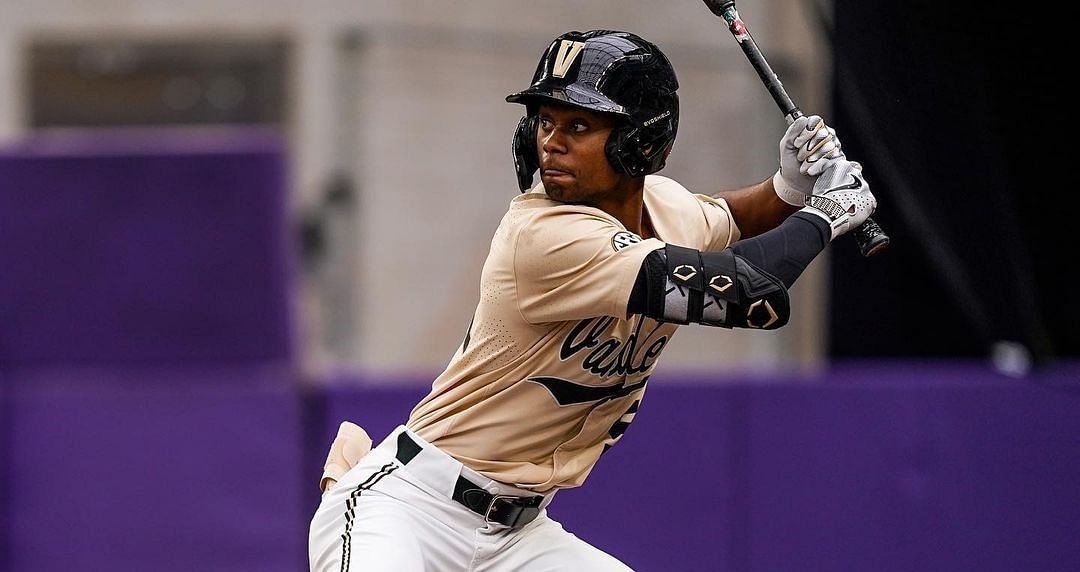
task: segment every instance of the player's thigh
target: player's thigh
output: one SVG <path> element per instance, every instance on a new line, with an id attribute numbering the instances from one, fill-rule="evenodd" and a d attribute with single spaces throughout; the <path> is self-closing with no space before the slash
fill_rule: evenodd
<path id="1" fill-rule="evenodd" d="M 624 572 L 632 570 L 613 556 L 591 545 L 564 529 L 560 523 L 545 516 L 527 526 L 517 537 L 487 569 L 491 572 L 508 570 L 528 572 L 580 571 L 584 570 L 600 572 L 615 571 Z"/>
<path id="2" fill-rule="evenodd" d="M 360 495 L 351 497 L 341 503 L 336 517 L 328 517 L 320 512 L 312 522 L 309 541 L 309 563 L 312 572 L 322 572 L 350 570 L 358 572 L 422 572 L 425 568 L 422 544 L 418 534 L 419 528 L 413 515 L 400 501 L 386 496 L 376 491 L 365 491 Z"/>
<path id="3" fill-rule="evenodd" d="M 411 521 L 413 516 L 401 500 L 388 496 L 384 489 L 394 489 L 396 479 L 391 474 L 399 468 L 389 459 L 372 451 L 342 477 L 338 484 L 325 494 L 310 524 L 308 549 L 310 569 L 314 572 L 351 570 L 355 571 L 406 570 L 423 570 L 422 552 L 418 548 L 418 541 Z"/>

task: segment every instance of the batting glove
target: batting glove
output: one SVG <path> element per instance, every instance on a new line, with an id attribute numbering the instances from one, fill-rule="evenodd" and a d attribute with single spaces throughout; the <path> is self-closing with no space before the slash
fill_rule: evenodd
<path id="1" fill-rule="evenodd" d="M 324 466 L 324 471 L 319 483 L 320 490 L 324 493 L 328 491 L 340 480 L 342 476 L 358 463 L 371 449 L 372 441 L 364 429 L 348 421 L 344 421 L 339 426 L 338 433 L 333 441 Z"/>
<path id="2" fill-rule="evenodd" d="M 811 115 L 798 118 L 789 126 L 780 142 L 780 167 L 773 179 L 774 188 L 781 199 L 794 206 L 803 206 L 807 195 L 811 194 L 816 178 L 830 166 L 838 161 L 845 159 L 840 142 L 833 128 L 827 126 L 819 116 Z"/>
<path id="3" fill-rule="evenodd" d="M 800 210 L 823 218 L 830 226 L 832 230 L 831 240 L 857 227 L 870 217 L 876 208 L 877 202 L 861 173 L 862 169 L 860 164 L 846 159 L 834 163 L 818 177 L 813 187 L 812 194 L 806 197 L 805 207 Z"/>

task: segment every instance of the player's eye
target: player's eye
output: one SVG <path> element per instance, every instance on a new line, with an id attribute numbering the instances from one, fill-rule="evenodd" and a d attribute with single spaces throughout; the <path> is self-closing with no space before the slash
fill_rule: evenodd
<path id="1" fill-rule="evenodd" d="M 588 123 L 583 120 L 573 120 L 570 126 L 570 130 L 575 133 L 581 133 L 587 131 L 589 127 Z"/>
<path id="2" fill-rule="evenodd" d="M 548 131 L 552 129 L 552 122 L 550 118 L 544 117 L 539 117 L 539 125 L 543 130 Z"/>

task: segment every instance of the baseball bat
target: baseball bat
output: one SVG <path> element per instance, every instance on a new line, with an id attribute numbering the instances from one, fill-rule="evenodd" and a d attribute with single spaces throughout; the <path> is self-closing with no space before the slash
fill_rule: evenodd
<path id="1" fill-rule="evenodd" d="M 737 13 L 734 0 L 703 0 L 709 9 L 716 15 L 724 19 L 729 29 L 754 69 L 785 117 L 789 124 L 804 115 L 787 93 L 779 79 L 765 58 Z M 866 257 L 873 256 L 884 250 L 889 245 L 890 239 L 872 218 L 868 218 L 865 222 L 853 231 L 861 253 Z"/>

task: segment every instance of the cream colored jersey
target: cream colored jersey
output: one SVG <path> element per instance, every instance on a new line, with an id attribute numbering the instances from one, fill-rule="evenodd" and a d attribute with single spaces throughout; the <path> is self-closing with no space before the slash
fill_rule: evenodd
<path id="1" fill-rule="evenodd" d="M 722 250 L 740 236 L 724 200 L 691 193 L 674 181 L 657 175 L 645 178 L 644 203 L 657 237 L 644 240 L 628 231 L 616 218 L 597 208 L 564 204 L 548 198 L 541 185 L 514 199 L 494 235 L 480 281 L 480 300 L 464 341 L 427 396 L 413 410 L 407 426 L 428 441 L 489 478 L 539 492 L 581 485 L 604 450 L 619 439 L 638 409 L 650 374 L 678 326 L 627 313 L 627 303 L 646 254 L 669 243 L 700 250 Z"/>

